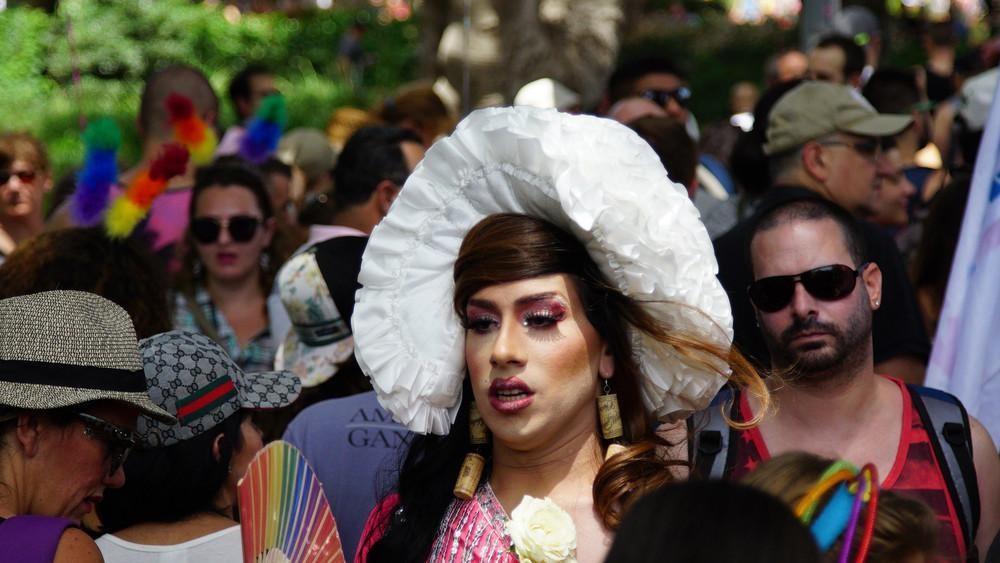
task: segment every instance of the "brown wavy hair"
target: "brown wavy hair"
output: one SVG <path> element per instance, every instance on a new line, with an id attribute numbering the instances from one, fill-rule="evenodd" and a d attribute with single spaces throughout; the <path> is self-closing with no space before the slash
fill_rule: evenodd
<path id="1" fill-rule="evenodd" d="M 615 529 L 626 511 L 637 498 L 675 479 L 671 466 L 686 465 L 684 461 L 664 458 L 663 447 L 671 447 L 653 431 L 657 423 L 643 405 L 640 390 L 641 373 L 629 334 L 637 330 L 670 347 L 689 365 L 719 374 L 742 387 L 748 387 L 766 403 L 769 396 L 761 380 L 750 365 L 735 349 L 723 348 L 686 329 L 667 325 L 649 313 L 642 303 L 625 295 L 609 283 L 578 239 L 544 220 L 519 214 L 497 214 L 489 216 L 469 231 L 464 240 L 454 267 L 455 289 L 454 308 L 464 322 L 465 307 L 472 295 L 488 286 L 559 273 L 570 275 L 575 281 L 589 321 L 607 344 L 616 364 L 612 381 L 621 411 L 626 449 L 607 460 L 598 472 L 593 488 L 595 507 L 607 529 Z"/>
<path id="2" fill-rule="evenodd" d="M 134 239 L 113 239 L 108 237 L 100 227 L 65 229 L 41 233 L 28 241 L 11 254 L 0 268 L 0 299 L 49 290 L 78 290 L 98 294 L 116 303 L 128 312 L 139 339 L 172 329 L 172 318 L 169 312 L 165 274 L 143 245 Z"/>

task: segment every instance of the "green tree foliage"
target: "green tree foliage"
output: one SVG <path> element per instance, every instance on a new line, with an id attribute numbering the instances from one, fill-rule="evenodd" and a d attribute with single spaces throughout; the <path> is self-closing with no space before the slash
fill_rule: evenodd
<path id="1" fill-rule="evenodd" d="M 139 156 L 135 119 L 143 78 L 157 68 L 179 62 L 197 67 L 207 75 L 223 101 L 222 126 L 232 123 L 234 115 L 225 97 L 229 79 L 247 63 L 262 64 L 274 70 L 289 106 L 289 127 L 324 127 L 332 109 L 344 105 L 365 105 L 413 77 L 416 31 L 414 22 L 378 24 L 369 11 L 313 11 L 294 18 L 278 13 L 244 15 L 234 22 L 227 21 L 221 9 L 185 0 L 62 0 L 55 15 L 28 8 L 0 10 L 0 130 L 27 130 L 40 137 L 48 146 L 57 172 L 65 172 L 82 161 L 81 120 L 109 115 L 123 129 L 122 164 L 129 165 Z M 375 61 L 358 88 L 343 81 L 335 62 L 341 35 L 357 21 L 368 25 L 363 43 Z"/>

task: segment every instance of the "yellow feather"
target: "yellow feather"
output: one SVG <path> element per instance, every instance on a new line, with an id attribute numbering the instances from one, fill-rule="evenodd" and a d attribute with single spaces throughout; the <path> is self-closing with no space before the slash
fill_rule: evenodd
<path id="1" fill-rule="evenodd" d="M 105 217 L 105 229 L 108 235 L 112 238 L 124 238 L 130 235 L 136 226 L 144 217 L 148 210 L 139 206 L 123 195 L 116 198 L 108 210 Z"/>

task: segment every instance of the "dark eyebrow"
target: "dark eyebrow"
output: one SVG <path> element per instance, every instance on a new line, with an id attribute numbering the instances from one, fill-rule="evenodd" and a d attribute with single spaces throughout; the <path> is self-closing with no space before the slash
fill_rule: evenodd
<path id="1" fill-rule="evenodd" d="M 478 299 L 470 299 L 467 303 L 467 307 L 471 306 L 496 311 L 498 308 L 494 302 L 488 300 Z"/>
<path id="2" fill-rule="evenodd" d="M 543 292 L 545 293 L 534 294 L 522 297 L 515 301 L 515 305 L 521 306 L 551 299 L 559 296 L 556 292 Z"/>
<path id="3" fill-rule="evenodd" d="M 515 306 L 522 306 L 532 304 L 541 301 L 543 301 L 558 297 L 560 295 L 555 292 L 545 292 L 521 297 L 515 301 Z M 491 310 L 497 310 L 498 308 L 494 302 L 482 299 L 470 299 L 466 306 L 473 306 Z"/>

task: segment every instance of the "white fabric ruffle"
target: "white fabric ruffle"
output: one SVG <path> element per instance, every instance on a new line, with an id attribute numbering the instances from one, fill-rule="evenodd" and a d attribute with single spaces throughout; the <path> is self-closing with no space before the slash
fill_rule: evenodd
<path id="1" fill-rule="evenodd" d="M 667 325 L 727 347 L 732 341 L 732 317 L 728 298 L 717 278 L 717 265 L 709 237 L 684 189 L 670 180 L 653 150 L 629 128 L 610 120 L 531 108 L 489 108 L 471 113 L 450 137 L 437 141 L 407 181 L 387 216 L 372 233 L 363 260 L 352 323 L 358 363 L 370 378 L 382 405 L 413 432 L 447 434 L 460 404 L 465 369 L 464 331 L 453 308 L 453 265 L 468 230 L 489 215 L 508 211 L 544 218 L 578 237 L 607 277 L 625 294 L 644 304 L 648 311 Z M 671 347 L 633 330 L 634 349 L 643 374 L 642 395 L 647 408 L 659 419 L 705 407 L 725 381 L 721 375 L 686 364 Z"/>

